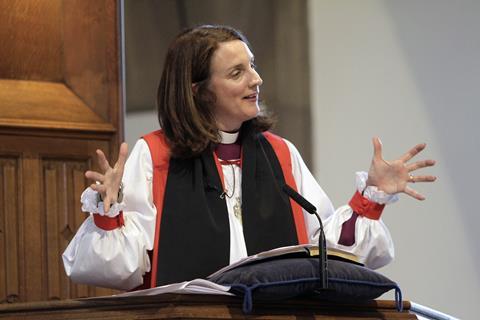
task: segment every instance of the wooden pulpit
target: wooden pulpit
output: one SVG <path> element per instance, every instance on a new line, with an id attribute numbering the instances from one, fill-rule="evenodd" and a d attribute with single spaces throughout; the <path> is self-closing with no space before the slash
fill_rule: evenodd
<path id="1" fill-rule="evenodd" d="M 0 319 L 48 320 L 65 319 L 171 319 L 355 319 L 418 319 L 415 315 L 409 311 L 410 306 L 409 302 L 403 302 L 403 312 L 396 311 L 395 302 L 378 300 L 365 302 L 351 303 L 337 303 L 321 301 L 310 299 L 299 299 L 276 302 L 255 302 L 252 314 L 243 314 L 242 309 L 242 300 L 235 297 L 208 295 L 163 294 L 156 296 L 120 298 L 104 300 L 71 300 L 0 305 Z"/>

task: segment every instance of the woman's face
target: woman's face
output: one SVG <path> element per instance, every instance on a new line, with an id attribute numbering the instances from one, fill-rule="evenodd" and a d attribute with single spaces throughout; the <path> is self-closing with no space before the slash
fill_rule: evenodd
<path id="1" fill-rule="evenodd" d="M 220 43 L 211 60 L 211 72 L 208 87 L 216 96 L 216 100 L 214 112 L 218 128 L 223 131 L 237 131 L 243 122 L 256 117 L 259 111 L 258 101 L 259 87 L 262 83 L 262 80 L 255 69 L 253 55 L 246 44 L 239 40 L 234 40 Z"/>

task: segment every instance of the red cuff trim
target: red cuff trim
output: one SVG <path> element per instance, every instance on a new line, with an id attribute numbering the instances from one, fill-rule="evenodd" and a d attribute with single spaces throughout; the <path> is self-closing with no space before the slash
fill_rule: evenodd
<path id="1" fill-rule="evenodd" d="M 121 227 L 125 224 L 124 223 L 123 211 L 120 211 L 120 212 L 117 216 L 113 217 L 103 216 L 99 214 L 93 214 L 94 222 L 96 226 L 104 230 L 108 231 L 116 229 Z"/>
<path id="2" fill-rule="evenodd" d="M 359 215 L 374 220 L 378 220 L 380 217 L 385 206 L 385 204 L 379 204 L 374 202 L 363 196 L 357 191 L 352 198 L 349 203 L 350 207 Z"/>

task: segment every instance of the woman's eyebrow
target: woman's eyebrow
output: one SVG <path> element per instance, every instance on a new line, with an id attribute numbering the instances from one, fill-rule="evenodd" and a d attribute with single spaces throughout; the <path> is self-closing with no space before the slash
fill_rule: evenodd
<path id="1" fill-rule="evenodd" d="M 232 71 L 230 70 L 238 69 L 243 67 L 243 63 L 239 63 L 237 64 L 232 66 L 227 69 L 227 71 Z"/>
<path id="2" fill-rule="evenodd" d="M 227 72 L 229 72 L 235 69 L 240 69 L 244 67 L 244 63 L 243 62 L 239 62 L 241 63 L 238 63 L 228 68 L 227 67 Z M 254 62 L 254 56 L 252 56 L 249 60 L 249 62 L 250 64 Z"/>

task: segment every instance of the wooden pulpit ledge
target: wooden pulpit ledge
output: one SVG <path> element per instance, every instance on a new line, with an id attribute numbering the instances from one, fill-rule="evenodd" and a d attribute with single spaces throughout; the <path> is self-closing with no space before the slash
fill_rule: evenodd
<path id="1" fill-rule="evenodd" d="M 349 319 L 353 318 L 370 319 L 418 319 L 415 315 L 409 312 L 410 305 L 408 301 L 403 302 L 403 312 L 396 311 L 395 301 L 379 300 L 355 303 L 346 303 L 328 302 L 311 299 L 298 299 L 276 302 L 255 302 L 253 312 L 246 316 L 242 311 L 242 299 L 234 297 L 209 295 L 165 294 L 155 296 L 100 299 L 86 299 L 20 303 L 0 305 L 0 319 L 46 319 L 50 320 L 59 319 L 197 319 Z"/>

